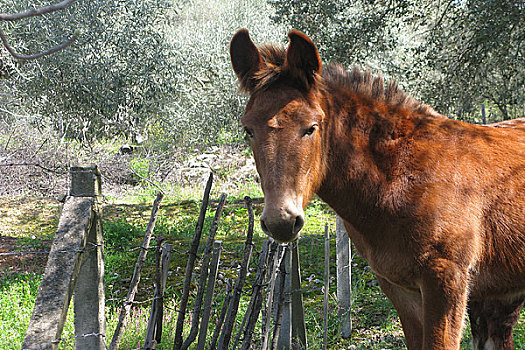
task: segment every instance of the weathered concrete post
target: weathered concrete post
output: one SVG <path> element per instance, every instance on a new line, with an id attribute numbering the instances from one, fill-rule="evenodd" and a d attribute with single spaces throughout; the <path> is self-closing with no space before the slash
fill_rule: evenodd
<path id="1" fill-rule="evenodd" d="M 337 276 L 337 295 L 339 310 L 339 315 L 341 323 L 341 334 L 343 338 L 350 338 L 352 329 L 351 316 L 351 264 L 350 241 L 341 218 L 337 215 L 336 220 L 336 254 Z"/>
<path id="2" fill-rule="evenodd" d="M 75 349 L 81 349 L 106 350 L 104 276 L 102 210 L 101 176 L 96 166 L 88 167 L 71 167 L 70 172 L 71 185 L 70 196 L 79 197 L 91 197 L 95 199 L 92 208 L 93 219 L 87 233 L 87 240 L 74 292 L 75 330 Z"/>
<path id="3" fill-rule="evenodd" d="M 85 168 L 75 167 L 71 168 L 71 191 L 65 202 L 48 259 L 43 279 L 39 288 L 33 312 L 23 344 L 23 349 L 57 349 L 59 344 L 69 305 L 73 292 L 77 292 L 75 307 L 76 349 L 105 349 L 104 289 L 103 285 L 102 230 L 98 200 L 100 193 L 100 175 L 95 165 Z"/>

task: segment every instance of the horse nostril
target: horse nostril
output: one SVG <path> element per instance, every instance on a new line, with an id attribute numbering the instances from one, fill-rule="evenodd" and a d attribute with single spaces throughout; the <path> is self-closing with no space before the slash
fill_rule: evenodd
<path id="1" fill-rule="evenodd" d="M 296 217 L 295 222 L 293 229 L 293 233 L 296 234 L 301 230 L 304 225 L 304 220 L 302 216 L 300 215 Z"/>

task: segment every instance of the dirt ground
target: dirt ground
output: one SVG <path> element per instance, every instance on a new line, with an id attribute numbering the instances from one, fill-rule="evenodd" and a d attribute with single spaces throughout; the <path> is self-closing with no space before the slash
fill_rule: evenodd
<path id="1" fill-rule="evenodd" d="M 57 226 L 61 203 L 54 199 L 23 197 L 1 197 L 0 202 L 0 275 L 11 272 L 40 272 L 45 266 L 47 259 L 47 252 L 50 247 L 53 235 Z"/>

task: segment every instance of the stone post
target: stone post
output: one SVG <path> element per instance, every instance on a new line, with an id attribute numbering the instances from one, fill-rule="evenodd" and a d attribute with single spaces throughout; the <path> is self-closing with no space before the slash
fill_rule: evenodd
<path id="1" fill-rule="evenodd" d="M 27 330 L 22 349 L 58 349 L 71 297 L 75 291 L 75 309 L 76 349 L 105 349 L 105 329 L 102 246 L 102 229 L 98 200 L 100 196 L 100 175 L 95 165 L 86 168 L 74 167 L 70 170 L 71 186 L 70 195 L 66 198 L 53 243 L 50 251 L 42 282 L 39 288 L 32 317 Z"/>
<path id="2" fill-rule="evenodd" d="M 104 264 L 103 251 L 103 235 L 101 202 L 102 198 L 101 191 L 101 176 L 96 166 L 88 167 L 72 167 L 70 171 L 71 187 L 70 196 L 79 197 L 94 197 L 94 202 L 92 208 L 92 218 L 87 234 L 87 240 L 74 292 L 75 330 L 75 349 L 106 350 L 105 324 Z"/>

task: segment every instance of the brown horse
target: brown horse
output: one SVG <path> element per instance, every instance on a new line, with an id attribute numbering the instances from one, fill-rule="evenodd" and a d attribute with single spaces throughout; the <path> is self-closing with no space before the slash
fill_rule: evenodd
<path id="1" fill-rule="evenodd" d="M 317 48 L 308 37 L 296 30 L 289 33 L 290 42 L 287 49 L 268 45 L 256 47 L 245 30 L 240 30 L 233 37 L 230 48 L 232 64 L 242 89 L 251 95 L 241 121 L 253 150 L 265 197 L 265 206 L 261 218 L 262 230 L 280 242 L 296 240 L 304 223 L 304 209 L 315 192 L 343 219 L 351 240 L 373 269 L 383 290 L 398 311 L 409 349 L 459 349 L 467 309 L 472 323 L 474 349 L 513 349 L 512 331 L 525 297 L 525 124 L 523 119 L 487 126 L 473 125 L 446 118 L 402 92 L 395 83 L 385 85 L 381 77 L 357 70 L 348 73 L 339 65 L 322 66 Z"/>

